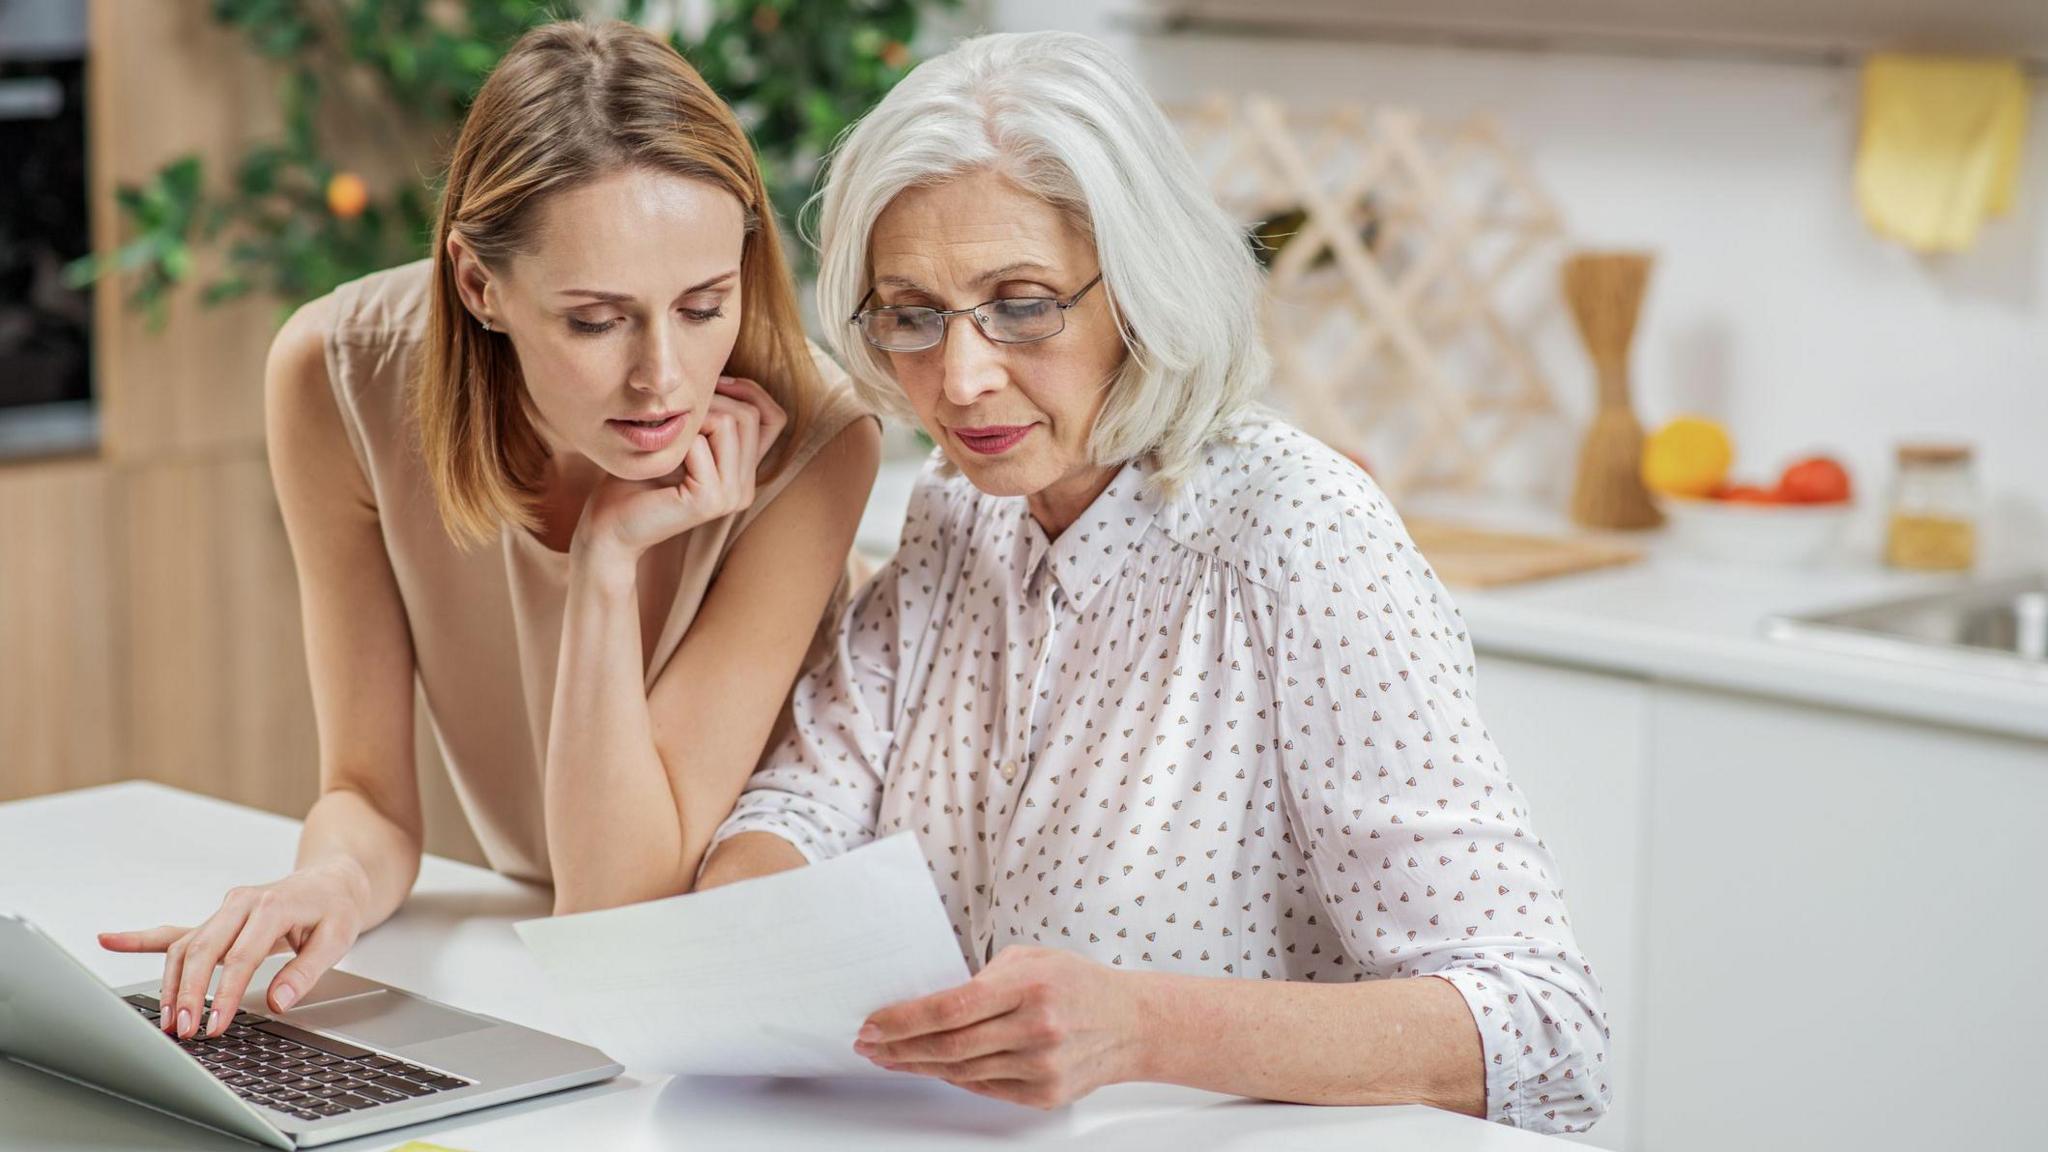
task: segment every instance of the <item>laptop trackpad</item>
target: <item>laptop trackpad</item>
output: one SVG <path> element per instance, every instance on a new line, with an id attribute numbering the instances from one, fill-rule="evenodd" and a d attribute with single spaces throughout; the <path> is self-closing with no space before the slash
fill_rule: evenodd
<path id="1" fill-rule="evenodd" d="M 299 1027 L 336 1033 L 371 1047 L 389 1050 L 437 1040 L 494 1026 L 492 1022 L 385 990 L 380 990 L 316 1004 L 288 1013 L 283 1019 Z"/>

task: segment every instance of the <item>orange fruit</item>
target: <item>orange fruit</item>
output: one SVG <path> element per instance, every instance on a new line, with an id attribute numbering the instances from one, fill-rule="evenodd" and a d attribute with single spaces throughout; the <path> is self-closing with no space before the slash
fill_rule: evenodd
<path id="1" fill-rule="evenodd" d="M 1851 482 L 1846 469 L 1837 461 L 1823 456 L 1801 460 L 1788 467 L 1780 479 L 1778 493 L 1785 501 L 1797 503 L 1837 503 L 1849 501 L 1851 494 Z"/>
<path id="2" fill-rule="evenodd" d="M 1641 464 L 1641 478 L 1650 491 L 1669 496 L 1707 497 L 1726 481 L 1734 456 L 1732 443 L 1725 429 L 1716 422 L 1695 416 L 1684 416 L 1669 422 L 1646 439 Z"/>
<path id="3" fill-rule="evenodd" d="M 339 219 L 350 220 L 360 216 L 368 205 L 368 191 L 363 179 L 351 172 L 341 172 L 332 177 L 326 186 L 326 199 L 330 212 Z"/>

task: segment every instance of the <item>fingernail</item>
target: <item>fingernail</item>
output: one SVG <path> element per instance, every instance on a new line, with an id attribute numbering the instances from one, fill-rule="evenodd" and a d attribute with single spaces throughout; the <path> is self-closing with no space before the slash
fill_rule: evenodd
<path id="1" fill-rule="evenodd" d="M 192 1027 L 190 1010 L 181 1008 L 178 1014 L 178 1022 L 177 1033 L 182 1038 L 187 1037 Z"/>
<path id="2" fill-rule="evenodd" d="M 163 1031 L 168 1031 L 170 1027 L 170 1010 L 167 1004 L 160 1004 L 160 1011 L 159 1028 Z"/>
<path id="3" fill-rule="evenodd" d="M 872 1043 L 879 1040 L 881 1035 L 879 1028 L 869 1022 L 863 1025 L 858 1034 L 858 1039 L 864 1042 Z"/>
<path id="4" fill-rule="evenodd" d="M 273 997 L 280 1011 L 289 1009 L 296 997 L 295 990 L 289 985 L 282 985 L 274 993 Z"/>

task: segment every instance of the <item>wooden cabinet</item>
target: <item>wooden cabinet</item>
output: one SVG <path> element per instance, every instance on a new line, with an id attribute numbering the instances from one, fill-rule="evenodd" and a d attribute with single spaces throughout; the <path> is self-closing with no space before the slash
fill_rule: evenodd
<path id="1" fill-rule="evenodd" d="M 302 816 L 318 794 L 318 746 L 293 563 L 262 452 L 245 450 L 196 460 L 118 467 L 115 510 L 126 574 L 118 598 L 125 657 L 120 675 L 127 776 L 144 777 L 297 817 Z M 483 863 L 424 721 L 415 754 L 427 827 L 426 850 L 474 863 Z"/>
<path id="2" fill-rule="evenodd" d="M 245 451 L 197 459 L 120 466 L 116 474 L 116 516 L 126 573 L 116 604 L 125 639 L 123 718 L 129 746 L 129 774 L 285 813 L 303 814 L 317 793 L 317 746 L 298 614 L 295 575 L 261 451 Z"/>
<path id="3" fill-rule="evenodd" d="M 109 610 L 116 552 L 109 514 L 109 470 L 97 461 L 65 461 L 29 467 L 0 468 L 0 800 L 122 779 L 116 671 L 116 629 Z"/>
<path id="4" fill-rule="evenodd" d="M 318 789 L 317 743 L 292 561 L 264 459 L 263 363 L 279 318 L 276 302 L 259 297 L 208 310 L 191 290 L 177 295 L 161 331 L 127 308 L 118 285 L 100 292 L 95 314 L 101 451 L 91 460 L 0 462 L 0 800 L 141 776 L 291 816 L 303 816 Z M 110 249 L 123 238 L 112 191 L 191 151 L 202 156 L 211 184 L 224 187 L 240 146 L 280 130 L 275 71 L 250 53 L 242 33 L 219 26 L 205 0 L 95 0 L 90 10 L 92 193 L 97 244 Z M 482 862 L 424 724 L 418 758 L 430 851 Z M 363 166 L 373 176 L 413 171 L 403 157 L 384 154 Z"/>
<path id="5" fill-rule="evenodd" d="M 241 32 L 220 26 L 202 0 L 94 0 L 89 10 L 91 174 L 95 247 L 111 250 L 125 238 L 113 191 L 119 184 L 145 182 L 163 165 L 187 153 L 201 157 L 209 187 L 225 191 L 232 183 L 231 162 L 243 144 L 277 136 L 281 125 L 274 70 L 250 53 Z M 222 307 L 204 308 L 195 289 L 177 294 L 160 331 L 126 305 L 123 288 L 113 285 L 95 294 L 96 391 L 106 459 L 151 461 L 259 447 L 263 442 L 262 368 L 278 320 L 276 303 L 258 294 Z M 218 258 L 210 252 L 199 261 L 203 280 Z"/>
<path id="6" fill-rule="evenodd" d="M 296 817 L 303 815 L 318 793 L 317 740 L 300 624 L 296 577 L 261 447 L 191 458 L 115 464 L 93 460 L 19 465 L 0 470 L 0 785 L 0 800 L 132 778 L 147 778 Z M 417 754 L 430 851 L 477 863 L 482 860 L 424 724 Z"/>

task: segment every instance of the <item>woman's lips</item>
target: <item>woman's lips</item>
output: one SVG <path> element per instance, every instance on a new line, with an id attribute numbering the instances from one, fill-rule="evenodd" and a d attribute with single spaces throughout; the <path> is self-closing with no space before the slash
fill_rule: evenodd
<path id="1" fill-rule="evenodd" d="M 984 455 L 999 455 L 1011 449 L 1025 438 L 1036 425 L 1027 424 L 1008 426 L 992 426 L 952 429 L 953 435 L 972 451 Z"/>
<path id="2" fill-rule="evenodd" d="M 678 412 L 656 422 L 645 422 L 615 419 L 607 421 L 608 426 L 619 433 L 633 447 L 642 451 L 657 451 L 670 445 L 681 432 L 687 412 Z"/>

